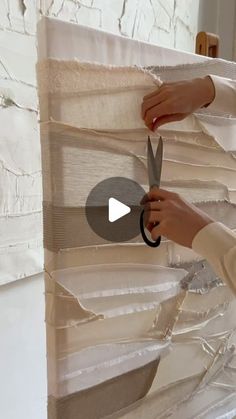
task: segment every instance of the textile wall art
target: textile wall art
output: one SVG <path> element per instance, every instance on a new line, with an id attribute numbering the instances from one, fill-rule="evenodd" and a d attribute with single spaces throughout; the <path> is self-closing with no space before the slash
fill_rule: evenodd
<path id="1" fill-rule="evenodd" d="M 161 133 L 164 145 L 162 186 L 179 193 L 236 231 L 236 121 L 227 114 L 209 114 L 207 109 L 181 122 L 165 125 L 157 134 L 148 132 L 140 116 L 140 108 L 143 96 L 157 88 L 163 80 L 175 80 L 209 74 L 226 76 L 236 74 L 236 65 L 217 60 L 192 65 L 148 68 L 108 66 L 74 60 L 68 61 L 49 58 L 39 61 L 37 67 L 40 105 L 42 162 L 43 168 L 43 197 L 48 375 L 48 410 L 50 419 L 89 419 L 108 418 L 112 419 L 201 418 L 233 417 L 236 413 L 236 375 L 235 334 L 236 301 L 231 291 L 214 273 L 208 264 L 192 251 L 164 239 L 158 249 L 147 248 L 139 236 L 133 241 L 122 243 L 111 243 L 93 233 L 86 220 L 85 207 L 88 194 L 98 182 L 113 176 L 126 176 L 148 189 L 146 150 L 147 135 L 151 135 L 152 143 L 157 144 Z"/>

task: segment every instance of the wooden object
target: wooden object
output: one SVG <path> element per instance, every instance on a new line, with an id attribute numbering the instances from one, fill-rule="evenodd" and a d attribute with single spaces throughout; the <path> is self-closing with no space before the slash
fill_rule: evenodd
<path id="1" fill-rule="evenodd" d="M 219 57 L 219 36 L 215 34 L 204 32 L 200 32 L 197 34 L 196 41 L 196 54 L 202 55 L 210 57 L 215 58 Z"/>

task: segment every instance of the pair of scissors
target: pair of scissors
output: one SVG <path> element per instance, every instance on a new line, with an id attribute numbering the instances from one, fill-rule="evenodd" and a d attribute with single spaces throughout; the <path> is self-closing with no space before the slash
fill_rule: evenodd
<path id="1" fill-rule="evenodd" d="M 148 135 L 147 150 L 147 163 L 149 183 L 149 187 L 150 191 L 154 186 L 159 188 L 160 184 L 162 166 L 163 154 L 163 142 L 162 137 L 160 137 L 155 156 L 154 155 L 150 138 Z M 144 241 L 148 246 L 153 247 L 158 247 L 161 242 L 161 237 L 158 237 L 155 242 L 152 241 L 146 236 L 144 222 L 144 209 L 140 216 L 140 228 L 142 237 Z M 155 223 L 156 226 L 160 223 Z"/>

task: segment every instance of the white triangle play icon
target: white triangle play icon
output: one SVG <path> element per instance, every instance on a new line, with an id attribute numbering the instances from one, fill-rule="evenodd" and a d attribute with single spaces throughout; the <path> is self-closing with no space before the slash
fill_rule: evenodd
<path id="1" fill-rule="evenodd" d="M 118 200 L 114 198 L 109 198 L 109 209 L 108 214 L 109 222 L 114 222 L 119 219 L 131 212 L 131 211 L 130 207 L 129 207 Z"/>

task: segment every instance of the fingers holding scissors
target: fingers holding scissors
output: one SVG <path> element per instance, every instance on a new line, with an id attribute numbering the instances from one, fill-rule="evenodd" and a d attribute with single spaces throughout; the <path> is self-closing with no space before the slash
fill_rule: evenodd
<path id="1" fill-rule="evenodd" d="M 163 228 L 162 227 L 161 223 L 157 225 L 156 226 L 152 224 L 150 226 L 150 230 L 149 230 L 152 238 L 152 240 L 156 241 L 159 237 L 164 236 Z M 148 230 L 149 228 L 147 226 Z"/>
<path id="2" fill-rule="evenodd" d="M 193 239 L 200 229 L 213 221 L 213 220 L 199 209 L 186 201 L 182 197 L 175 193 L 159 189 L 152 190 L 145 196 L 144 213 L 144 222 L 147 223 L 147 227 L 151 234 L 153 240 L 160 236 L 164 236 L 168 239 L 186 247 L 190 247 L 191 249 Z M 155 196 L 158 201 L 154 202 Z"/>
<path id="3" fill-rule="evenodd" d="M 156 241 L 158 237 L 162 236 L 169 237 L 169 231 L 171 228 L 172 219 L 171 210 L 169 207 L 168 202 L 163 202 L 159 201 L 157 202 L 151 202 L 147 203 L 144 207 L 144 222 L 145 226 L 150 233 L 152 240 Z"/>
<path id="4" fill-rule="evenodd" d="M 140 205 L 144 205 L 143 218 L 144 224 L 147 229 L 151 234 L 152 240 L 156 241 L 160 237 L 163 235 L 166 235 L 166 219 L 168 215 L 168 209 L 170 201 L 176 195 L 165 190 L 155 187 L 153 187 L 143 198 Z"/>
<path id="5" fill-rule="evenodd" d="M 148 202 L 144 207 L 144 222 L 146 227 L 149 223 L 156 223 L 161 221 L 163 217 L 163 215 L 164 203 L 160 201 Z"/>
<path id="6" fill-rule="evenodd" d="M 162 235 L 163 235 L 162 228 L 162 223 L 165 219 L 165 214 L 163 210 L 164 208 L 163 202 L 159 201 L 154 201 L 152 202 L 147 202 L 145 206 L 144 207 L 144 222 L 145 226 L 150 233 L 153 240 L 158 240 L 156 239 Z"/>
<path id="7" fill-rule="evenodd" d="M 164 201 L 168 199 L 169 197 L 169 199 L 175 195 L 177 195 L 173 193 L 157 187 L 153 187 L 142 199 L 140 203 L 143 205 L 148 202 L 153 201 Z"/>

